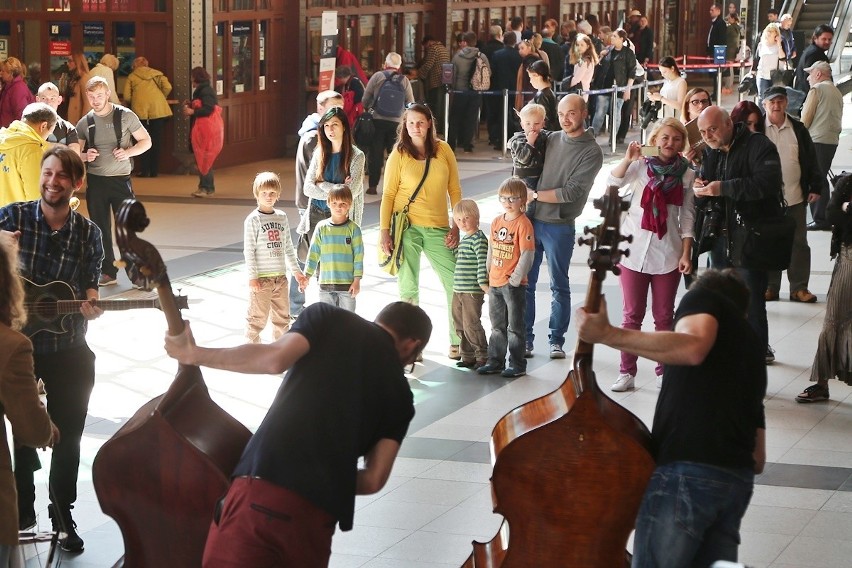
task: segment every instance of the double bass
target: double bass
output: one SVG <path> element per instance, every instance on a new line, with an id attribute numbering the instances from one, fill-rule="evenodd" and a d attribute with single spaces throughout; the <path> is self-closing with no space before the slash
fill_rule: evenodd
<path id="1" fill-rule="evenodd" d="M 612 567 L 630 565 L 626 547 L 643 494 L 654 468 L 649 431 L 637 417 L 609 398 L 600 390 L 592 369 L 593 345 L 578 340 L 571 371 L 558 389 L 514 409 L 501 418 L 493 429 L 490 443 L 493 466 L 491 481 L 494 511 L 505 518 L 495 538 L 485 543 L 473 542 L 473 551 L 462 568 L 563 567 Z M 619 274 L 618 261 L 630 252 L 618 248 L 621 242 L 633 239 L 619 235 L 620 214 L 626 207 L 614 186 L 593 203 L 602 212 L 603 222 L 594 229 L 585 228 L 586 238 L 578 238 L 578 244 L 592 246 L 588 264 L 592 270 L 584 307 L 591 313 L 599 312 L 602 283 L 608 271 Z"/>
<path id="2" fill-rule="evenodd" d="M 167 392 L 143 405 L 97 453 L 92 467 L 94 488 L 103 511 L 117 522 L 123 536 L 125 551 L 123 565 L 127 568 L 195 568 L 201 565 L 203 551 L 216 502 L 227 491 L 230 476 L 251 434 L 245 427 L 212 401 L 198 366 L 180 365 L 176 377 Z M 170 335 L 179 334 L 185 328 L 162 260 L 155 247 L 135 235 L 150 224 L 142 204 L 134 200 L 125 200 L 116 218 L 116 240 L 132 281 L 138 286 L 147 289 L 156 288 L 160 305 L 166 317 Z"/>

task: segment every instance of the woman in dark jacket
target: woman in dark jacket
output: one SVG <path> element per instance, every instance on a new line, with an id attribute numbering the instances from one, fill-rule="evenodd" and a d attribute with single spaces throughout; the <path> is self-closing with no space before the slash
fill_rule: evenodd
<path id="1" fill-rule="evenodd" d="M 560 126 L 557 114 L 557 101 L 552 89 L 552 78 L 548 64 L 541 60 L 532 63 L 527 70 L 532 87 L 537 90 L 531 102 L 543 105 L 546 111 L 545 130 L 556 131 L 560 130 Z"/>
<path id="2" fill-rule="evenodd" d="M 190 132 L 194 127 L 197 118 L 211 115 L 216 107 L 218 102 L 215 92 L 210 84 L 210 74 L 202 67 L 194 67 L 191 72 L 191 80 L 193 88 L 192 100 L 184 103 L 183 114 L 190 117 Z M 212 167 L 206 174 L 199 173 L 199 182 L 198 189 L 191 194 L 195 197 L 209 197 L 214 193 L 215 189 L 213 171 Z"/>

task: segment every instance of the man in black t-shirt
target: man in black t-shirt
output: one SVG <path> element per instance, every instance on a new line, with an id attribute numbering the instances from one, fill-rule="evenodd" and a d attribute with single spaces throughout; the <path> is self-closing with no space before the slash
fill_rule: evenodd
<path id="1" fill-rule="evenodd" d="M 678 305 L 673 332 L 644 332 L 614 327 L 608 323 L 605 300 L 598 314 L 590 314 L 579 308 L 575 319 L 581 340 L 598 343 L 665 363 L 663 382 L 654 417 L 652 435 L 656 465 L 637 517 L 632 567 L 655 567 L 708 566 L 718 560 L 737 561 L 740 523 L 751 498 L 755 473 L 760 473 L 765 463 L 765 417 L 763 404 L 767 383 L 762 344 L 745 318 L 750 292 L 734 270 L 705 271 Z"/>
<path id="2" fill-rule="evenodd" d="M 345 531 L 352 529 L 355 494 L 372 494 L 383 488 L 414 413 L 413 398 L 402 366 L 413 363 L 428 341 L 433 325 L 423 309 L 401 301 L 386 306 L 371 323 L 348 311 L 323 303 L 306 307 L 289 332 L 272 344 L 248 344 L 228 349 L 197 348 L 188 325 L 182 334 L 165 338 L 168 354 L 181 362 L 246 373 L 287 373 L 268 413 L 247 446 L 232 476 L 233 482 L 222 504 L 221 514 L 211 525 L 203 560 L 204 567 L 241 566 L 320 567 L 328 564 L 335 524 Z"/>

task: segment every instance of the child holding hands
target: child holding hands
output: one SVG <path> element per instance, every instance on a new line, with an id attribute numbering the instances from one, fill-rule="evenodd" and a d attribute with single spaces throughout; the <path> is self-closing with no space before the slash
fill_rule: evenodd
<path id="1" fill-rule="evenodd" d="M 300 283 L 306 280 L 298 265 L 286 212 L 273 208 L 281 193 L 280 177 L 272 172 L 263 172 L 256 175 L 253 185 L 253 193 L 257 201 L 257 207 L 244 221 L 244 257 L 249 278 L 250 298 L 247 316 L 246 340 L 252 343 L 260 343 L 260 334 L 270 318 L 274 326 L 273 335 L 275 341 L 290 329 L 289 304 L 289 289 L 286 267 L 290 269 Z"/>

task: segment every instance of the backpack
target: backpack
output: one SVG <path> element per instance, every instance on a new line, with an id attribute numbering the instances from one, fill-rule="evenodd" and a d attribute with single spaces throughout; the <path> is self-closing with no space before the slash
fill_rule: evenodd
<path id="1" fill-rule="evenodd" d="M 90 110 L 86 115 L 87 123 L 87 130 L 86 143 L 83 152 L 95 146 L 95 132 L 94 111 Z M 122 114 L 123 112 L 120 107 L 113 105 L 113 127 L 116 138 L 116 148 L 120 148 L 122 133 Z"/>
<path id="2" fill-rule="evenodd" d="M 406 98 L 406 90 L 403 82 L 405 78 L 402 74 L 395 72 L 384 72 L 385 80 L 379 88 L 376 99 L 373 105 L 373 109 L 375 113 L 381 116 L 397 118 L 402 116 L 404 110 Z"/>
<path id="3" fill-rule="evenodd" d="M 489 89 L 491 85 L 491 71 L 489 63 L 485 55 L 480 52 L 477 55 L 475 59 L 475 64 L 470 82 L 471 89 L 478 91 L 485 91 Z"/>

